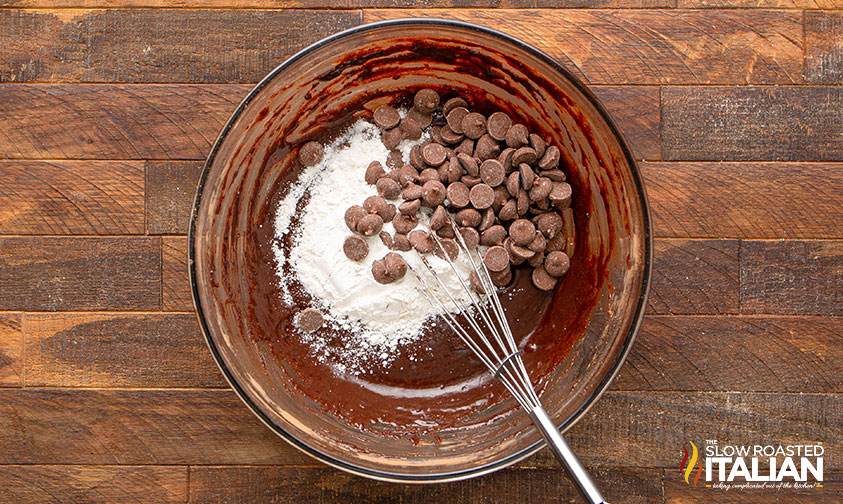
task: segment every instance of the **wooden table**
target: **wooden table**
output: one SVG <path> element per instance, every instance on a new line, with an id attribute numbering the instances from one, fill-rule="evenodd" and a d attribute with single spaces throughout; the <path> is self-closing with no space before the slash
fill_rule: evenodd
<path id="1" fill-rule="evenodd" d="M 188 210 L 200 166 L 223 123 L 253 83 L 295 51 L 324 36 L 369 21 L 408 16 L 432 16 L 463 19 L 505 31 L 540 47 L 587 81 L 616 118 L 641 162 L 654 214 L 655 272 L 647 317 L 627 364 L 595 409 L 569 433 L 571 442 L 613 503 L 768 502 L 843 503 L 843 85 L 843 13 L 841 0 L 646 0 L 629 4 L 620 0 L 425 0 L 413 11 L 414 0 L 375 0 L 376 9 L 352 0 L 2 0 L 0 18 L 0 502 L 573 502 L 578 500 L 546 450 L 511 469 L 465 482 L 434 486 L 406 486 L 372 482 L 328 468 L 296 452 L 259 423 L 222 380 L 199 332 L 189 296 L 185 259 Z M 707 439 L 736 443 L 824 443 L 825 489 L 786 493 L 722 492 L 687 485 L 678 473 L 683 443 Z"/>

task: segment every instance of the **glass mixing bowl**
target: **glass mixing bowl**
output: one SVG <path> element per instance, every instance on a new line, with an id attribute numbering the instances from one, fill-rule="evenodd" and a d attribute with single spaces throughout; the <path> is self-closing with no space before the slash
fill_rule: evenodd
<path id="1" fill-rule="evenodd" d="M 268 341 L 281 337 L 278 327 L 266 323 L 272 311 L 257 283 L 270 266 L 261 252 L 273 236 L 264 227 L 275 194 L 289 184 L 293 163 L 290 149 L 363 106 L 425 86 L 477 97 L 517 118 L 559 147 L 574 194 L 575 249 L 568 274 L 557 287 L 535 337 L 564 340 L 569 348 L 558 361 L 534 359 L 531 371 L 548 412 L 563 432 L 581 418 L 608 387 L 627 355 L 644 313 L 651 265 L 651 230 L 646 198 L 639 171 L 619 131 L 593 94 L 576 78 L 543 53 L 522 42 L 498 32 L 465 23 L 428 19 L 406 19 L 366 25 L 334 35 L 305 49 L 274 70 L 247 95 L 224 128 L 210 154 L 200 182 L 190 225 L 189 259 L 194 301 L 209 347 L 230 384 L 246 404 L 268 426 L 293 445 L 328 464 L 366 477 L 403 482 L 437 482 L 467 478 L 502 468 L 535 453 L 544 442 L 511 398 L 474 412 L 471 424 L 455 425 L 422 440 L 387 437 L 353 426 L 301 392 L 309 387 L 283 357 L 269 358 Z"/>

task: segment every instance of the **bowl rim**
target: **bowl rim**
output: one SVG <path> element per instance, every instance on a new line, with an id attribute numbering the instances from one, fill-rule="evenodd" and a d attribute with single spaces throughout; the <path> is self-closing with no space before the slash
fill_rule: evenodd
<path id="1" fill-rule="evenodd" d="M 204 337 L 217 365 L 236 394 L 261 421 L 280 437 L 299 450 L 330 466 L 356 475 L 378 480 L 397 483 L 440 483 L 458 481 L 487 474 L 514 464 L 534 454 L 546 444 L 543 439 L 512 455 L 476 468 L 461 471 L 434 473 L 421 475 L 394 473 L 369 469 L 337 459 L 314 448 L 277 425 L 258 407 L 239 385 L 223 359 L 211 335 L 199 296 L 195 258 L 195 228 L 209 170 L 222 143 L 235 122 L 247 106 L 276 75 L 317 48 L 350 36 L 386 27 L 414 24 L 449 27 L 478 32 L 498 38 L 504 42 L 530 53 L 550 66 L 573 84 L 591 102 L 618 140 L 631 172 L 642 208 L 644 231 L 644 260 L 641 290 L 630 327 L 620 351 L 594 392 L 580 407 L 557 427 L 563 433 L 583 417 L 605 392 L 618 373 L 626 359 L 642 323 L 650 288 L 653 257 L 653 237 L 649 203 L 639 168 L 623 135 L 600 101 L 579 78 L 546 53 L 532 45 L 497 30 L 467 22 L 438 18 L 401 18 L 358 25 L 326 37 L 295 53 L 267 74 L 243 99 L 219 133 L 203 167 L 191 213 L 188 235 L 188 266 L 193 303 Z"/>

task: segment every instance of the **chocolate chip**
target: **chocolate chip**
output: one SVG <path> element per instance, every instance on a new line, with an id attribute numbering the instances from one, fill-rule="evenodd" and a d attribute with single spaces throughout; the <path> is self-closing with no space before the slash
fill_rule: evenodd
<path id="1" fill-rule="evenodd" d="M 365 236 L 372 236 L 380 232 L 384 223 L 383 219 L 378 214 L 370 214 L 359 219 L 357 223 L 357 231 Z"/>
<path id="2" fill-rule="evenodd" d="M 529 143 L 536 153 L 537 158 L 541 158 L 546 151 L 547 145 L 546 141 L 538 134 L 529 134 Z"/>
<path id="3" fill-rule="evenodd" d="M 536 151 L 530 147 L 524 146 L 516 150 L 513 155 L 512 162 L 514 166 L 519 166 L 523 163 L 530 164 L 534 163 L 536 160 Z"/>
<path id="4" fill-rule="evenodd" d="M 496 223 L 497 219 L 494 210 L 491 208 L 486 208 L 482 213 L 481 221 L 477 228 L 481 233 Z"/>
<path id="5" fill-rule="evenodd" d="M 464 175 L 464 176 L 460 178 L 460 181 L 470 188 L 482 182 L 482 180 L 478 177 L 473 177 L 468 175 Z"/>
<path id="6" fill-rule="evenodd" d="M 304 166 L 309 167 L 317 165 L 322 160 L 324 151 L 323 146 L 318 142 L 314 141 L 310 141 L 301 146 L 298 153 L 299 162 Z"/>
<path id="7" fill-rule="evenodd" d="M 421 152 L 421 145 L 417 145 L 412 147 L 409 157 L 410 159 L 410 164 L 415 168 L 419 170 L 423 170 L 426 166 L 422 157 Z"/>
<path id="8" fill-rule="evenodd" d="M 516 219 L 518 216 L 517 208 L 517 204 L 515 199 L 510 199 L 504 204 L 498 213 L 498 217 L 503 221 L 508 221 Z"/>
<path id="9" fill-rule="evenodd" d="M 446 116 L 453 110 L 458 107 L 468 108 L 466 100 L 460 97 L 455 97 L 446 101 L 443 106 L 442 109 L 443 114 Z"/>
<path id="10" fill-rule="evenodd" d="M 386 231 L 382 231 L 378 234 L 382 242 L 387 248 L 392 249 L 393 247 L 393 240 L 391 234 Z"/>
<path id="11" fill-rule="evenodd" d="M 508 147 L 499 153 L 498 159 L 504 167 L 505 171 L 509 172 L 513 168 L 512 161 L 512 157 L 515 151 L 516 150 Z"/>
<path id="12" fill-rule="evenodd" d="M 440 144 L 444 144 L 444 140 L 441 137 L 441 126 L 433 126 L 430 130 L 430 136 L 433 143 Z"/>
<path id="13" fill-rule="evenodd" d="M 424 183 L 422 187 L 422 199 L 424 204 L 429 207 L 434 207 L 443 203 L 446 196 L 446 190 L 444 185 L 438 180 L 429 180 Z"/>
<path id="14" fill-rule="evenodd" d="M 489 185 L 480 183 L 470 189 L 470 193 L 469 198 L 472 205 L 475 209 L 482 210 L 491 207 L 494 200 L 494 191 Z"/>
<path id="15" fill-rule="evenodd" d="M 506 287 L 510 283 L 512 279 L 512 271 L 510 267 L 508 267 L 503 270 L 499 272 L 490 272 L 490 278 L 494 286 L 500 288 Z"/>
<path id="16" fill-rule="evenodd" d="M 541 266 L 543 264 L 545 255 L 543 252 L 535 252 L 535 254 L 530 258 L 527 261 L 530 266 L 537 267 Z"/>
<path id="17" fill-rule="evenodd" d="M 386 174 L 382 165 L 379 161 L 372 161 L 369 165 L 366 170 L 365 176 L 365 180 L 368 184 L 375 185 L 378 180 Z"/>
<path id="18" fill-rule="evenodd" d="M 533 285 L 537 288 L 544 291 L 551 291 L 556 285 L 557 279 L 548 274 L 548 273 L 542 265 L 534 269 L 531 276 Z"/>
<path id="19" fill-rule="evenodd" d="M 513 245 L 511 237 L 504 238 L 503 246 L 507 252 L 509 256 L 510 262 L 512 265 L 517 266 L 525 262 L 526 258 L 516 255 L 512 249 Z"/>
<path id="20" fill-rule="evenodd" d="M 484 183 L 485 183 L 492 187 L 495 187 L 503 183 L 506 174 L 502 164 L 497 159 L 487 159 L 480 167 L 480 176 Z"/>
<path id="21" fill-rule="evenodd" d="M 357 262 L 361 261 L 368 255 L 369 247 L 365 239 L 357 235 L 353 235 L 346 238 L 343 244 L 343 250 L 346 256 L 351 260 Z"/>
<path id="22" fill-rule="evenodd" d="M 462 208 L 468 205 L 470 201 L 469 197 L 470 191 L 468 187 L 462 182 L 456 182 L 449 184 L 446 191 L 447 198 L 453 207 Z"/>
<path id="23" fill-rule="evenodd" d="M 538 177 L 535 182 L 529 193 L 529 198 L 533 201 L 539 201 L 549 196 L 553 188 L 553 185 L 551 180 L 545 177 Z"/>
<path id="24" fill-rule="evenodd" d="M 560 153 L 559 149 L 555 146 L 551 146 L 546 149 L 543 156 L 540 157 L 538 164 L 539 169 L 544 170 L 548 170 L 556 168 L 558 166 L 560 158 Z"/>
<path id="25" fill-rule="evenodd" d="M 406 234 L 396 233 L 393 238 L 392 243 L 393 241 L 393 249 L 401 251 L 407 251 L 411 250 L 411 246 Z"/>
<path id="26" fill-rule="evenodd" d="M 539 214 L 546 211 L 550 208 L 550 204 L 548 199 L 543 199 L 534 203 L 535 204 L 531 207 L 531 211 L 535 214 Z"/>
<path id="27" fill-rule="evenodd" d="M 438 230 L 447 224 L 447 213 L 443 206 L 439 205 L 434 210 L 431 215 L 429 220 L 429 224 L 430 228 L 434 230 Z"/>
<path id="28" fill-rule="evenodd" d="M 448 162 L 447 179 L 448 184 L 457 182 L 463 174 L 463 169 L 461 164 L 456 157 L 451 157 Z"/>
<path id="29" fill-rule="evenodd" d="M 544 263 L 544 268 L 549 275 L 553 277 L 559 277 L 565 274 L 569 270 L 570 264 L 570 259 L 563 251 L 554 251 L 547 254 Z"/>
<path id="30" fill-rule="evenodd" d="M 417 140 L 421 138 L 422 134 L 422 128 L 413 120 L 408 117 L 401 121 L 399 128 L 402 134 L 403 139 L 413 140 Z"/>
<path id="31" fill-rule="evenodd" d="M 469 113 L 466 107 L 461 107 L 456 107 L 451 110 L 446 114 L 446 118 L 447 124 L 452 131 L 456 133 L 463 134 L 462 121 Z"/>
<path id="32" fill-rule="evenodd" d="M 485 265 L 488 270 L 498 272 L 503 270 L 509 266 L 509 256 L 506 250 L 501 246 L 492 246 L 485 252 L 483 259 Z"/>
<path id="33" fill-rule="evenodd" d="M 396 169 L 394 169 L 389 171 L 385 176 L 389 178 L 400 184 L 401 184 L 400 171 Z"/>
<path id="34" fill-rule="evenodd" d="M 511 127 L 510 127 L 506 134 L 505 139 L 507 146 L 512 148 L 517 149 L 527 144 L 528 140 L 528 135 L 529 133 L 526 127 L 522 124 L 517 124 Z"/>
<path id="35" fill-rule="evenodd" d="M 472 288 L 478 293 L 482 295 L 486 294 L 485 290 L 476 272 L 472 270 L 469 276 L 469 283 Z"/>
<path id="36" fill-rule="evenodd" d="M 487 122 L 488 131 L 492 138 L 498 141 L 504 141 L 506 137 L 506 134 L 512 125 L 512 120 L 505 112 L 496 112 L 491 114 Z"/>
<path id="37" fill-rule="evenodd" d="M 494 188 L 495 194 L 495 199 L 493 203 L 492 208 L 497 212 L 499 212 L 502 206 L 510 199 L 510 195 L 504 186 L 499 186 Z"/>
<path id="38" fill-rule="evenodd" d="M 486 119 L 482 114 L 475 112 L 470 112 L 461 120 L 461 131 L 467 137 L 473 139 L 479 139 L 486 131 Z"/>
<path id="39" fill-rule="evenodd" d="M 537 227 L 546 238 L 552 239 L 563 229 L 563 218 L 556 212 L 547 212 L 539 215 L 534 219 L 534 221 Z"/>
<path id="40" fill-rule="evenodd" d="M 401 255 L 394 252 L 390 252 L 385 256 L 383 260 L 389 275 L 395 281 L 403 278 L 407 270 L 407 264 Z"/>
<path id="41" fill-rule="evenodd" d="M 345 222 L 349 229 L 356 232 L 357 230 L 357 225 L 360 219 L 370 214 L 366 209 L 359 205 L 353 205 L 347 209 L 344 215 Z"/>
<path id="42" fill-rule="evenodd" d="M 483 161 L 497 157 L 500 151 L 500 147 L 497 141 L 487 134 L 483 134 L 477 141 L 475 148 L 474 156 Z"/>
<path id="43" fill-rule="evenodd" d="M 386 164 L 388 168 L 394 169 L 402 167 L 404 164 L 401 152 L 397 150 L 391 150 L 387 156 Z"/>
<path id="44" fill-rule="evenodd" d="M 435 254 L 444 260 L 445 259 L 444 254 L 447 254 L 452 261 L 457 259 L 459 255 L 459 247 L 456 242 L 452 239 L 447 238 L 440 240 L 440 246 L 436 247 Z"/>
<path id="45" fill-rule="evenodd" d="M 398 176 L 398 181 L 401 186 L 404 187 L 408 186 L 411 183 L 417 181 L 419 177 L 419 173 L 413 166 L 409 165 L 403 165 L 397 170 Z"/>
<path id="46" fill-rule="evenodd" d="M 376 125 L 384 129 L 391 129 L 397 126 L 401 118 L 399 112 L 394 108 L 384 104 L 376 109 L 373 114 L 373 119 Z"/>
<path id="47" fill-rule="evenodd" d="M 383 130 L 381 136 L 382 142 L 385 147 L 390 150 L 394 149 L 398 146 L 402 139 L 403 134 L 400 128 L 391 128 L 393 129 Z"/>
<path id="48" fill-rule="evenodd" d="M 567 240 L 564 234 L 560 233 L 551 238 L 548 238 L 546 247 L 545 252 L 549 253 L 553 251 L 562 250 L 566 248 L 567 244 Z"/>
<path id="49" fill-rule="evenodd" d="M 557 168 L 557 169 L 546 170 L 541 172 L 542 176 L 550 179 L 553 181 L 558 181 L 563 182 L 567 180 L 565 173 L 561 170 Z"/>
<path id="50" fill-rule="evenodd" d="M 486 246 L 501 245 L 507 234 L 506 229 L 501 225 L 493 225 L 480 234 L 480 244 Z"/>
<path id="51" fill-rule="evenodd" d="M 475 177 L 479 175 L 479 167 L 477 161 L 472 156 L 462 153 L 458 153 L 457 158 L 461 165 L 468 175 Z"/>
<path id="52" fill-rule="evenodd" d="M 477 247 L 480 242 L 480 235 L 476 229 L 472 227 L 460 227 L 459 231 L 463 239 L 466 249 L 471 250 Z"/>
<path id="53" fill-rule="evenodd" d="M 399 214 L 394 217 L 392 224 L 397 233 L 407 234 L 417 226 L 418 221 L 414 216 L 410 216 L 403 214 Z"/>
<path id="54" fill-rule="evenodd" d="M 376 186 L 379 195 L 388 199 L 395 199 L 400 195 L 401 191 L 400 184 L 396 181 L 389 177 L 382 177 L 377 181 Z"/>
<path id="55" fill-rule="evenodd" d="M 472 157 L 474 149 L 474 140 L 466 138 L 461 142 L 459 146 L 454 149 L 456 154 L 461 154 L 459 153 L 466 154 Z"/>
<path id="56" fill-rule="evenodd" d="M 529 208 L 530 199 L 529 199 L 527 191 L 521 189 L 517 198 L 516 199 L 516 206 L 517 212 L 519 216 L 524 216 L 528 212 Z"/>
<path id="57" fill-rule="evenodd" d="M 422 197 L 422 189 L 420 185 L 413 183 L 408 183 L 405 187 L 402 193 L 402 197 L 406 200 L 419 199 Z"/>
<path id="58" fill-rule="evenodd" d="M 435 91 L 431 89 L 426 88 L 418 91 L 414 97 L 414 108 L 420 112 L 430 114 L 438 107 L 440 100 L 439 94 Z"/>
<path id="59" fill-rule="evenodd" d="M 363 207 L 369 212 L 378 214 L 382 218 L 384 222 L 387 222 L 386 217 L 389 213 L 387 208 L 389 205 L 383 197 L 379 196 L 369 196 L 364 200 Z"/>
<path id="60" fill-rule="evenodd" d="M 409 109 L 405 120 L 410 120 L 416 124 L 422 129 L 427 128 L 431 124 L 432 120 L 432 115 L 429 113 L 423 113 L 413 107 Z"/>
<path id="61" fill-rule="evenodd" d="M 385 261 L 383 259 L 377 260 L 372 263 L 372 273 L 373 277 L 378 283 L 383 284 L 388 284 L 393 282 L 394 280 L 387 269 Z"/>
<path id="62" fill-rule="evenodd" d="M 422 147 L 421 154 L 425 163 L 431 166 L 439 166 L 445 161 L 447 153 L 444 147 L 437 143 L 427 143 Z"/>
<path id="63" fill-rule="evenodd" d="M 437 235 L 442 238 L 450 238 L 452 239 L 456 237 L 453 228 L 449 225 L 445 225 L 436 230 Z"/>
<path id="64" fill-rule="evenodd" d="M 460 133 L 455 133 L 451 128 L 446 125 L 442 127 L 440 131 L 440 135 L 443 141 L 448 145 L 452 145 L 460 143 L 463 139 L 464 135 Z"/>
<path id="65" fill-rule="evenodd" d="M 433 251 L 435 243 L 432 237 L 427 232 L 420 230 L 414 230 L 407 236 L 412 247 L 421 253 L 429 253 Z"/>
<path id="66" fill-rule="evenodd" d="M 552 189 L 548 197 L 551 203 L 556 207 L 560 209 L 564 209 L 570 206 L 572 194 L 572 188 L 568 183 L 562 182 L 552 182 Z"/>
<path id="67" fill-rule="evenodd" d="M 526 219 L 518 219 L 511 224 L 509 230 L 510 235 L 516 245 L 527 246 L 535 239 L 536 231 L 535 225 L 530 221 Z"/>
<path id="68" fill-rule="evenodd" d="M 520 189 L 520 176 L 518 172 L 513 172 L 509 174 L 506 180 L 506 187 L 509 194 L 514 197 L 517 197 Z"/>
<path id="69" fill-rule="evenodd" d="M 418 181 L 422 184 L 429 181 L 439 181 L 440 178 L 438 170 L 433 168 L 426 168 L 419 174 Z"/>
<path id="70" fill-rule="evenodd" d="M 533 241 L 527 245 L 527 248 L 537 253 L 542 252 L 546 249 L 547 240 L 543 234 L 539 232 L 536 232 Z"/>
<path id="71" fill-rule="evenodd" d="M 418 199 L 414 199 L 412 200 L 407 200 L 401 203 L 398 208 L 399 212 L 404 215 L 415 216 L 419 209 L 422 202 Z"/>
<path id="72" fill-rule="evenodd" d="M 315 308 L 309 307 L 297 313 L 294 317 L 294 325 L 300 330 L 307 333 L 311 333 L 320 329 L 324 323 L 324 318 L 321 312 Z"/>
<path id="73" fill-rule="evenodd" d="M 525 247 L 515 244 L 511 237 L 508 237 L 505 241 L 505 247 L 508 251 L 512 257 L 513 257 L 517 260 L 522 262 L 534 256 L 535 252 Z"/>
<path id="74" fill-rule="evenodd" d="M 455 221 L 461 226 L 466 226 L 475 227 L 479 225 L 482 219 L 481 214 L 476 210 L 472 208 L 466 208 L 459 211 L 455 214 Z"/>

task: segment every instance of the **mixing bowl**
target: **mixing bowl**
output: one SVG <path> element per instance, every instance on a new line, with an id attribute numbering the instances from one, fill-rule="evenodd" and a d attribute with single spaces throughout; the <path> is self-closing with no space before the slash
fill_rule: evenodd
<path id="1" fill-rule="evenodd" d="M 320 137 L 381 102 L 427 86 L 447 95 L 463 95 L 476 105 L 505 111 L 561 148 L 562 162 L 574 191 L 572 214 L 567 216 L 574 247 L 570 271 L 543 305 L 525 360 L 549 413 L 562 431 L 583 417 L 613 379 L 629 351 L 645 308 L 651 261 L 651 232 L 646 197 L 639 172 L 619 131 L 593 94 L 576 78 L 542 52 L 505 34 L 465 23 L 427 19 L 407 19 L 366 25 L 334 35 L 301 51 L 273 71 L 248 94 L 224 128 L 207 160 L 193 210 L 189 239 L 190 271 L 195 305 L 209 348 L 228 381 L 247 406 L 271 429 L 298 448 L 332 466 L 377 479 L 410 482 L 432 482 L 454 480 L 483 474 L 513 463 L 537 451 L 544 444 L 525 414 L 492 383 L 484 386 L 485 401 L 463 403 L 459 391 L 429 384 L 417 393 L 394 394 L 383 390 L 362 390 L 360 404 L 327 378 L 316 380 L 302 369 L 317 369 L 293 348 L 288 308 L 279 299 L 272 255 L 274 206 L 296 176 L 295 147 L 303 141 Z M 429 430 L 420 429 L 423 421 L 400 423 L 355 423 L 340 411 L 382 407 L 412 413 L 426 400 L 445 401 L 459 414 Z M 447 365 L 461 360 L 453 355 L 433 356 Z"/>

